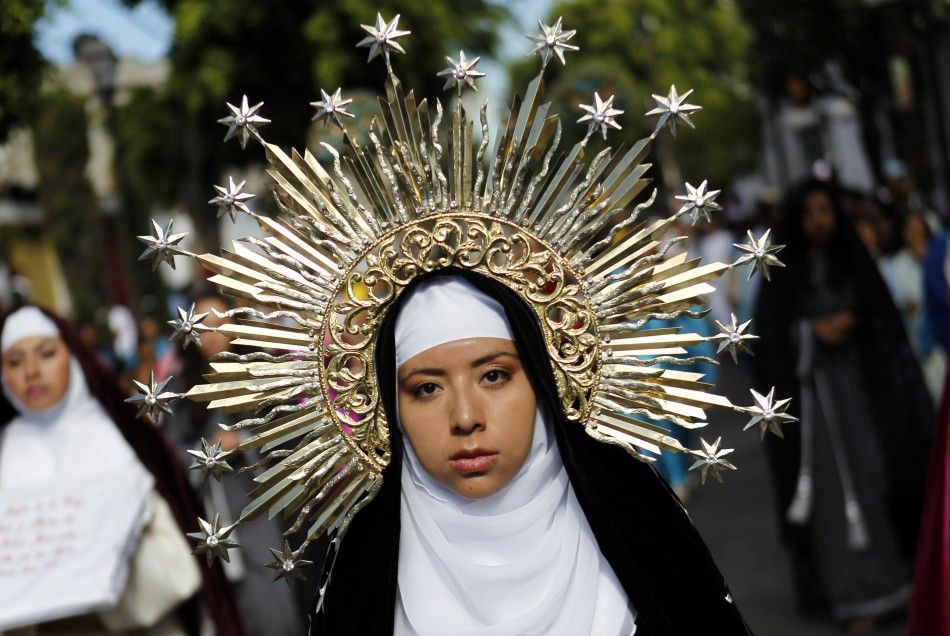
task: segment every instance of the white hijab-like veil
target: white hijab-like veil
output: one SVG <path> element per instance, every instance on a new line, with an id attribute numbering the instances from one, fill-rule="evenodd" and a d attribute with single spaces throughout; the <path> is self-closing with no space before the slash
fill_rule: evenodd
<path id="1" fill-rule="evenodd" d="M 634 634 L 635 613 L 616 576 L 598 548 L 596 540 L 574 494 L 553 435 L 550 420 L 540 407 L 535 416 L 532 447 L 524 464 L 511 483 L 495 494 L 477 501 L 463 498 L 431 477 L 419 461 L 405 436 L 401 484 L 401 525 L 395 635 L 448 635 L 511 636 L 524 634 L 617 636 Z M 417 286 L 406 300 L 395 324 L 396 369 L 416 354 L 443 343 L 472 337 L 496 337 L 514 339 L 502 305 L 460 277 L 438 277 Z"/>
<path id="2" fill-rule="evenodd" d="M 40 411 L 29 408 L 18 399 L 4 381 L 1 390 L 19 414 L 0 431 L 0 488 L 35 484 L 94 473 L 125 465 L 135 458 L 134 452 L 118 430 L 105 410 L 89 389 L 82 369 L 75 357 L 70 355 L 69 387 L 63 399 L 48 409 Z M 55 323 L 35 307 L 29 306 L 20 309 L 8 316 L 0 336 L 0 353 L 5 353 L 8 348 L 23 338 L 37 336 L 61 337 Z"/>

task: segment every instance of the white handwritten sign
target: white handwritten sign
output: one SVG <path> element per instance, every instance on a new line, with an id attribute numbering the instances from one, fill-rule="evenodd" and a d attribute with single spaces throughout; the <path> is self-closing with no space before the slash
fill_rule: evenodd
<path id="1" fill-rule="evenodd" d="M 149 513 L 148 505 L 153 484 L 152 478 L 137 461 L 125 468 L 69 480 L 0 491 L 0 630 L 92 612 L 115 606 L 125 586 L 130 559 Z"/>

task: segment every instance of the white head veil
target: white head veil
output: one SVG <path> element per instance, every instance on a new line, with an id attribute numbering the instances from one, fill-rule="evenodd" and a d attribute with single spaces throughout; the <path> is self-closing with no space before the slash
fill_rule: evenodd
<path id="1" fill-rule="evenodd" d="M 479 500 L 464 499 L 432 478 L 422 466 L 405 437 L 401 479 L 401 525 L 395 634 L 496 635 L 528 634 L 616 636 L 635 632 L 634 613 L 616 576 L 600 552 L 594 536 L 571 487 L 547 418 L 539 407 L 535 417 L 532 447 L 524 464 L 511 483 L 495 494 Z M 417 286 L 406 300 L 394 326 L 397 368 L 416 354 L 443 343 L 474 337 L 514 338 L 502 305 L 460 277 L 438 277 Z"/>
<path id="2" fill-rule="evenodd" d="M 95 473 L 125 464 L 134 458 L 134 453 L 99 402 L 91 393 L 81 367 L 75 357 L 70 355 L 69 387 L 64 397 L 56 404 L 42 411 L 31 409 L 15 396 L 4 378 L 0 383 L 4 395 L 19 413 L 0 433 L 0 489 Z M 0 336 L 0 356 L 23 338 L 38 336 L 60 337 L 59 330 L 53 321 L 34 306 L 26 306 L 8 316 Z"/>

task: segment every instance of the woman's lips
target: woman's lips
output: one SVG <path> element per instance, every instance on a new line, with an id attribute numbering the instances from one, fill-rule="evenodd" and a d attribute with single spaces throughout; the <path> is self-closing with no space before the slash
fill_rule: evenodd
<path id="1" fill-rule="evenodd" d="M 485 472 L 497 461 L 498 453 L 489 451 L 462 451 L 451 458 L 449 462 L 453 469 L 464 475 Z"/>
<path id="2" fill-rule="evenodd" d="M 34 386 L 26 388 L 26 395 L 28 399 L 34 399 L 43 396 L 47 392 L 47 388 L 44 386 Z"/>

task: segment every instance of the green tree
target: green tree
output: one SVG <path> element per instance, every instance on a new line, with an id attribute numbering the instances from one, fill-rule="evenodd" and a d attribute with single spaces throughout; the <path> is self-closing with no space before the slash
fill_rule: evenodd
<path id="1" fill-rule="evenodd" d="M 694 132 L 680 125 L 675 144 L 664 134 L 657 148 L 665 184 L 671 189 L 682 190 L 682 179 L 695 183 L 707 178 L 716 186 L 726 185 L 732 178 L 755 165 L 758 136 L 758 118 L 746 78 L 746 64 L 751 36 L 732 1 L 726 0 L 566 0 L 555 4 L 550 15 L 552 21 L 562 15 L 564 28 L 579 31 L 570 42 L 581 47 L 579 53 L 569 55 L 565 68 L 554 62 L 549 67 L 551 89 L 561 103 L 572 108 L 578 103 L 590 103 L 595 89 L 603 96 L 616 93 L 616 106 L 626 112 L 618 119 L 624 130 L 609 133 L 608 143 L 631 142 L 651 132 L 654 121 L 642 115 L 656 105 L 650 94 L 666 94 L 673 83 L 680 92 L 694 88 L 690 101 L 704 107 L 692 118 L 698 129 Z M 517 65 L 514 76 L 520 83 L 537 70 L 536 59 Z M 566 125 L 564 133 L 581 137 L 584 127 Z M 564 122 L 577 120 L 578 110 L 563 112 Z"/>
<path id="2" fill-rule="evenodd" d="M 20 124 L 29 123 L 35 107 L 45 63 L 33 40 L 34 25 L 44 14 L 46 4 L 45 0 L 0 0 L 0 142 L 5 141 L 11 127 Z"/>
<path id="3" fill-rule="evenodd" d="M 103 273 L 106 269 L 103 260 L 103 237 L 98 232 L 100 216 L 98 202 L 85 173 L 89 157 L 89 148 L 87 142 L 87 119 L 84 100 L 71 94 L 64 89 L 48 91 L 38 100 L 33 129 L 36 161 L 40 179 L 38 197 L 44 216 L 44 230 L 56 245 L 64 270 L 68 274 L 77 316 L 90 317 L 108 296 Z"/>
<path id="4" fill-rule="evenodd" d="M 168 151 L 177 158 L 160 177 L 143 165 L 151 180 L 160 178 L 180 189 L 180 198 L 194 217 L 201 238 L 209 246 L 217 241 L 215 212 L 207 204 L 222 167 L 260 160 L 262 155 L 251 146 L 244 152 L 236 142 L 221 144 L 225 129 L 214 122 L 226 114 L 225 101 L 237 104 L 245 93 L 252 103 L 264 101 L 262 115 L 274 121 L 260 132 L 270 142 L 302 148 L 313 109 L 307 104 L 319 98 L 319 88 L 331 92 L 341 85 L 345 92 L 370 87 L 378 91 L 383 86 L 384 64 L 378 59 L 367 65 L 367 50 L 354 47 L 365 34 L 359 24 L 373 24 L 377 10 L 387 19 L 401 13 L 400 26 L 413 34 L 401 40 L 407 54 L 394 57 L 393 64 L 402 81 L 423 96 L 439 95 L 442 81 L 434 75 L 445 66 L 443 55 L 460 47 L 473 54 L 489 51 L 496 42 L 496 27 L 506 12 L 485 0 L 416 2 L 411 0 L 286 0 L 278 6 L 253 0 L 165 0 L 165 4 L 175 18 L 176 28 L 171 56 L 172 68 L 167 94 L 167 121 L 137 127 L 138 140 L 127 139 L 128 153 L 144 158 L 154 150 L 134 150 L 129 145 L 139 144 L 155 150 L 160 144 L 178 143 L 179 151 Z M 146 177 L 129 177 L 144 182 Z M 164 192 L 167 185 L 155 185 Z"/>

